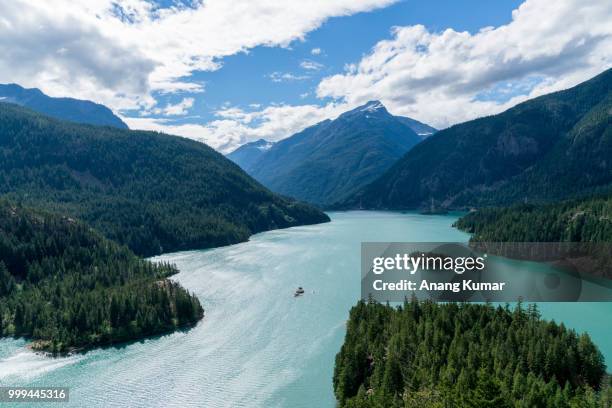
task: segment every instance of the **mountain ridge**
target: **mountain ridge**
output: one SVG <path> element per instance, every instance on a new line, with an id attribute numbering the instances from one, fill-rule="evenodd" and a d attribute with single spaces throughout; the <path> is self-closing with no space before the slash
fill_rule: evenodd
<path id="1" fill-rule="evenodd" d="M 226 155 L 226 157 L 236 163 L 244 170 L 248 172 L 254 163 L 267 151 L 274 145 L 274 142 L 270 142 L 262 138 L 255 141 L 244 144 Z"/>
<path id="2" fill-rule="evenodd" d="M 376 180 L 336 206 L 342 208 L 414 209 L 425 206 L 433 199 L 441 206 L 459 209 L 474 206 L 509 204 L 527 199 L 543 201 L 570 197 L 577 194 L 590 194 L 602 189 L 608 189 L 612 180 L 612 167 L 609 159 L 612 155 L 612 122 L 610 113 L 612 108 L 612 68 L 589 80 L 569 89 L 541 96 L 524 102 L 499 114 L 471 120 L 437 132 L 408 152 Z"/>
<path id="3" fill-rule="evenodd" d="M 419 136 L 424 139 L 438 132 L 438 129 L 417 120 L 413 119 L 409 117 L 394 115 L 401 122 L 408 126 Z"/>
<path id="4" fill-rule="evenodd" d="M 190 139 L 153 132 L 128 130 L 79 124 L 55 119 L 13 104 L 0 103 L 0 194 L 31 207 L 43 209 L 83 220 L 111 239 L 128 246 L 138 255 L 149 256 L 165 252 L 221 246 L 246 241 L 251 234 L 272 229 L 330 221 L 326 215 L 310 206 L 272 193 L 243 172 L 239 167 L 207 145 Z"/>
<path id="5" fill-rule="evenodd" d="M 276 143 L 248 168 L 249 174 L 274 191 L 322 206 L 326 206 L 341 197 L 345 197 L 380 174 L 404 153 L 423 140 L 413 130 L 388 112 L 381 102 L 374 100 L 343 113 L 333 120 L 324 120 Z"/>
<path id="6" fill-rule="evenodd" d="M 17 84 L 0 84 L 0 102 L 7 102 L 26 107 L 40 113 L 62 120 L 67 120 L 72 122 L 79 123 L 103 126 L 111 126 L 123 129 L 128 129 L 128 126 L 106 106 L 91 101 L 65 97 L 51 97 L 45 94 L 39 88 L 25 88 Z"/>

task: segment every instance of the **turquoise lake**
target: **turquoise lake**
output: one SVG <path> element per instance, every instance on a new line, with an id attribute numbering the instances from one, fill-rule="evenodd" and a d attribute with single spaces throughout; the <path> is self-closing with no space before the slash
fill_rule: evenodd
<path id="1" fill-rule="evenodd" d="M 335 355 L 342 344 L 348 312 L 360 297 L 360 245 L 362 241 L 466 242 L 469 236 L 451 227 L 458 215 L 428 216 L 410 213 L 372 212 L 330 213 L 332 223 L 267 232 L 253 236 L 249 242 L 218 249 L 167 254 L 154 259 L 174 262 L 182 272 L 173 278 L 200 297 L 206 311 L 205 319 L 193 329 L 118 347 L 94 350 L 84 354 L 53 359 L 27 350 L 25 340 L 0 339 L 0 385 L 37 386 L 66 386 L 70 388 L 70 407 L 333 407 L 335 403 L 331 380 Z M 544 303 L 539 306 L 543 317 L 562 322 L 578 331 L 587 331 L 602 351 L 608 363 L 612 362 L 612 326 L 608 323 L 612 312 L 612 303 Z M 293 298 L 293 291 L 302 285 L 306 292 L 303 297 Z M 48 404 L 56 408 L 64 404 Z"/>

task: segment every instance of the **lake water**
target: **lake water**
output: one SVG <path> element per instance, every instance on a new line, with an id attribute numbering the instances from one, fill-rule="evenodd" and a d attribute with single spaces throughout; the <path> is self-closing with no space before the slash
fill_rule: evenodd
<path id="1" fill-rule="evenodd" d="M 368 241 L 465 242 L 469 236 L 451 227 L 457 215 L 433 216 L 380 212 L 330 213 L 333 222 L 326 224 L 268 232 L 256 235 L 247 243 L 212 250 L 175 253 L 155 258 L 176 263 L 181 271 L 175 278 L 201 299 L 206 311 L 205 319 L 193 329 L 114 348 L 93 350 L 85 354 L 51 359 L 28 351 L 24 340 L 0 339 L 0 385 L 41 386 L 70 386 L 71 407 L 333 407 L 335 402 L 332 387 L 334 357 L 342 344 L 348 312 L 360 297 L 360 242 Z M 612 303 L 547 303 L 540 306 L 544 318 L 552 318 L 580 331 L 588 331 L 599 346 L 608 361 L 612 361 L 612 325 L 608 324 L 612 309 Z M 302 285 L 306 292 L 303 297 L 293 298 L 293 291 Z"/>

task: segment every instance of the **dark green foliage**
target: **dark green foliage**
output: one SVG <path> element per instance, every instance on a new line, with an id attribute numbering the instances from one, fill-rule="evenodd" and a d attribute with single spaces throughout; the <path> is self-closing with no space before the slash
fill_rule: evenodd
<path id="1" fill-rule="evenodd" d="M 0 84 L 0 97 L 2 97 L 4 102 L 14 103 L 28 108 L 40 113 L 59 119 L 73 122 L 104 126 L 111 126 L 124 129 L 129 127 L 107 107 L 90 101 L 70 98 L 61 98 L 49 97 L 36 88 L 26 89 L 16 84 Z"/>
<path id="2" fill-rule="evenodd" d="M 351 311 L 344 344 L 336 357 L 333 381 L 335 393 L 340 407 L 417 407 L 421 408 L 472 407 L 476 408 L 533 407 L 603 407 L 610 396 L 606 385 L 601 392 L 605 370 L 602 355 L 586 334 L 579 335 L 561 325 L 541 320 L 534 304 L 525 309 L 520 303 L 513 311 L 508 307 L 494 307 L 490 305 L 420 302 L 414 300 L 396 308 L 372 302 L 359 302 Z"/>
<path id="3" fill-rule="evenodd" d="M 450 208 L 515 203 L 527 200 L 547 201 L 609 191 L 612 187 L 612 115 L 612 68 L 590 80 L 570 89 L 539 97 L 520 104 L 500 114 L 481 118 L 453 126 L 438 132 L 412 149 L 384 174 L 344 203 L 343 207 L 390 208 L 397 209 L 427 206 L 432 198 L 438 203 Z"/>
<path id="4" fill-rule="evenodd" d="M 97 127 L 58 121 L 11 104 L 0 103 L 0 194 L 6 194 L 12 199 L 33 207 L 39 207 L 86 221 L 109 238 L 130 247 L 136 254 L 148 256 L 171 251 L 221 246 L 244 241 L 253 233 L 276 228 L 329 221 L 325 214 L 305 204 L 277 196 L 259 185 L 234 164 L 206 145 L 195 141 L 153 132 L 132 131 L 105 127 Z"/>
<path id="5" fill-rule="evenodd" d="M 536 256 L 542 256 L 541 261 L 550 261 L 562 268 L 567 267 L 574 272 L 581 272 L 585 277 L 591 275 L 612 278 L 610 267 L 612 256 L 608 243 L 612 243 L 612 196 L 569 200 L 560 203 L 543 205 L 523 204 L 505 208 L 483 208 L 465 215 L 455 223 L 456 227 L 472 234 L 470 244 L 477 249 L 481 243 L 511 243 L 508 245 L 486 244 L 486 252 L 508 257 L 534 259 L 535 253 L 520 251 L 521 245 L 512 243 L 533 242 L 538 243 L 586 243 L 582 245 L 569 244 L 566 250 L 551 253 L 545 250 L 547 244 L 535 244 L 534 248 L 542 248 Z"/>
<path id="6" fill-rule="evenodd" d="M 249 167 L 249 174 L 274 191 L 316 204 L 327 205 L 343 199 L 379 176 L 407 151 L 422 140 L 410 127 L 387 112 L 379 101 L 371 101 L 365 105 L 343 114 L 333 121 L 327 120 L 306 129 L 288 138 L 278 142 Z"/>
<path id="7" fill-rule="evenodd" d="M 457 221 L 455 226 L 465 231 L 473 234 L 472 240 L 484 242 L 612 242 L 612 197 L 603 198 L 577 199 L 554 204 L 540 205 L 523 204 L 505 208 L 485 208 L 469 213 Z"/>
<path id="8" fill-rule="evenodd" d="M 127 248 L 107 240 L 84 224 L 73 219 L 30 210 L 0 200 L 0 335 L 26 336 L 35 339 L 34 348 L 55 352 L 107 344 L 170 331 L 180 327 L 195 324 L 203 315 L 203 310 L 197 298 L 166 278 L 177 272 L 176 267 L 166 264 L 155 264 L 138 258 Z"/>

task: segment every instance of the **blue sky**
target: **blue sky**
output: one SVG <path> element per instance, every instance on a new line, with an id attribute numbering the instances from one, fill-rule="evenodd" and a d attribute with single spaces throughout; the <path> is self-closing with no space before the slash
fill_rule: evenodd
<path id="1" fill-rule="evenodd" d="M 612 66 L 612 3 L 608 0 L 496 0 L 433 0 L 192 0 L 155 2 L 148 0 L 16 0 L 4 3 L 0 25 L 0 83 L 14 82 L 27 87 L 36 87 L 53 96 L 69 96 L 104 103 L 122 117 L 131 128 L 156 130 L 200 140 L 225 153 L 244 143 L 261 138 L 277 141 L 324 119 L 332 118 L 372 99 L 379 99 L 393 114 L 409 116 L 439 128 L 502 111 L 529 98 L 576 85 Z"/>
<path id="2" fill-rule="evenodd" d="M 211 72 L 196 72 L 189 79 L 204 84 L 205 93 L 158 94 L 156 98 L 161 105 L 178 104 L 186 95 L 195 99 L 191 115 L 174 119 L 173 123 L 207 122 L 214 119 L 214 113 L 225 105 L 238 106 L 247 110 L 257 110 L 252 105 L 266 106 L 273 104 L 323 104 L 327 101 L 316 97 L 316 86 L 323 77 L 343 72 L 345 64 L 356 62 L 380 40 L 390 36 L 391 27 L 422 24 L 432 31 L 441 31 L 450 27 L 458 31 L 476 32 L 483 27 L 504 25 L 511 20 L 511 13 L 522 1 L 516 0 L 486 1 L 482 0 L 466 0 L 461 2 L 449 0 L 425 1 L 412 1 L 404 0 L 385 8 L 345 17 L 331 18 L 318 29 L 309 33 L 304 41 L 295 41 L 287 48 L 259 46 L 248 51 L 225 58 L 221 69 Z M 270 77 L 275 73 L 292 75 L 296 79 L 284 79 L 276 82 Z M 482 98 L 507 99 L 507 94 L 493 91 Z M 319 69 L 305 69 L 299 65 L 306 61 L 321 65 Z M 319 54 L 313 56 L 312 49 L 321 50 Z M 137 115 L 138 111 L 125 111 L 130 115 Z M 154 115 L 150 117 L 163 118 L 164 114 Z"/>

